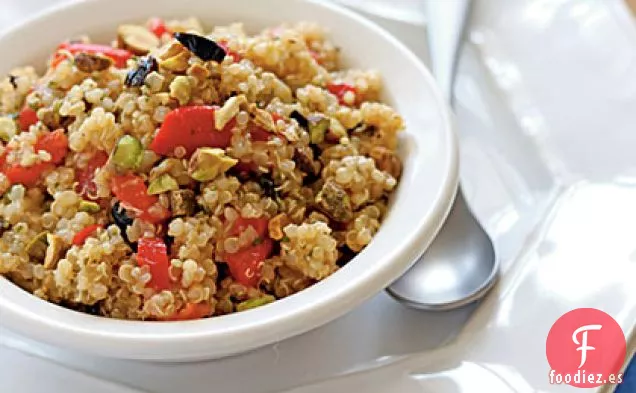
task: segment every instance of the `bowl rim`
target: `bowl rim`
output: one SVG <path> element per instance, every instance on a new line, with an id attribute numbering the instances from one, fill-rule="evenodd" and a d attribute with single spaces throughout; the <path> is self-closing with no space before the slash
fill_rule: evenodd
<path id="1" fill-rule="evenodd" d="M 280 300 L 266 307 L 209 319 L 174 322 L 158 322 L 118 320 L 84 314 L 44 301 L 18 287 L 0 275 L 0 325 L 45 342 L 63 347 L 120 358 L 159 360 L 191 360 L 225 356 L 264 346 L 313 329 L 344 314 L 375 294 L 399 276 L 395 266 L 399 259 L 404 272 L 430 244 L 441 227 L 452 205 L 458 182 L 458 146 L 451 112 L 433 78 L 422 61 L 394 36 L 368 19 L 340 5 L 312 0 L 290 0 L 322 8 L 341 15 L 383 37 L 415 66 L 431 90 L 436 106 L 432 111 L 439 111 L 444 126 L 440 134 L 444 136 L 447 161 L 443 165 L 447 172 L 436 196 L 425 217 L 420 217 L 408 247 L 386 251 L 386 259 L 394 262 L 381 264 L 356 285 L 345 286 L 335 293 L 321 299 L 315 299 L 311 305 L 301 305 L 297 301 L 285 311 L 281 306 L 276 314 L 270 308 L 320 286 L 320 282 L 296 295 Z M 25 29 L 29 29 L 41 21 L 80 7 L 90 7 L 96 0 L 63 3 L 37 13 L 19 24 L 0 32 L 0 40 L 5 40 Z M 195 348 L 194 341 L 215 339 L 216 344 L 223 338 L 237 337 L 241 339 L 197 353 L 186 353 L 176 350 L 170 353 L 151 349 L 156 345 L 174 349 L 182 347 Z M 24 298 L 27 303 L 37 301 L 47 303 L 47 316 L 34 312 L 20 303 L 9 301 L 10 295 Z M 182 331 L 162 329 L 155 327 L 168 324 L 183 327 Z M 284 333 L 276 330 L 281 324 L 288 325 Z M 130 347 L 126 351 L 120 347 L 123 343 Z M 208 329 L 212 324 L 219 325 L 212 331 Z M 268 332 L 265 337 L 257 337 L 262 332 Z M 15 290 L 23 293 L 17 296 Z M 81 322 L 74 325 L 71 321 Z"/>

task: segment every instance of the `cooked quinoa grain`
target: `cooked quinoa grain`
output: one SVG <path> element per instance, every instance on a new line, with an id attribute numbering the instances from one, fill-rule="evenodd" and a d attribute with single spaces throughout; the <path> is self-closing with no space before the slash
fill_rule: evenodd
<path id="1" fill-rule="evenodd" d="M 123 25 L 113 33 L 113 46 L 90 43 L 87 38 L 68 40 L 57 47 L 41 76 L 30 66 L 17 69 L 0 81 L 0 273 L 24 289 L 45 300 L 80 311 L 119 319 L 176 320 L 203 318 L 251 309 L 295 293 L 333 274 L 372 241 L 381 224 L 389 196 L 399 181 L 403 164 L 395 152 L 404 121 L 391 107 L 379 102 L 382 81 L 378 72 L 342 68 L 338 50 L 319 25 L 306 22 L 269 28 L 255 35 L 247 35 L 240 23 L 217 28 L 205 35 L 201 23 L 194 18 L 164 22 L 171 34 L 154 35 L 145 25 Z"/>

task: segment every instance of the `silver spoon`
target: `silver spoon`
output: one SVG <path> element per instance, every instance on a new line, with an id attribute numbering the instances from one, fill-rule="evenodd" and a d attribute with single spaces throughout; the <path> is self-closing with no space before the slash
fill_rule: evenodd
<path id="1" fill-rule="evenodd" d="M 432 244 L 418 261 L 402 276 L 387 288 L 387 292 L 399 301 L 414 308 L 432 310 L 451 310 L 475 302 L 484 296 L 493 286 L 498 279 L 499 267 L 492 241 L 470 211 L 459 187 L 454 203 L 447 220 Z M 452 106 L 452 91 L 459 47 L 462 40 L 463 32 L 470 9 L 471 0 L 426 0 L 427 29 L 431 56 L 431 69 L 448 101 Z"/>

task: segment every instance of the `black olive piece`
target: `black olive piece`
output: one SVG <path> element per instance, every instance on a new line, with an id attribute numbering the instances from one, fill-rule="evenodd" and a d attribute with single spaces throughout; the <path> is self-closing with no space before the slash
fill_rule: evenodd
<path id="1" fill-rule="evenodd" d="M 229 270 L 229 266 L 225 263 L 216 263 L 217 269 L 217 282 L 219 285 L 221 281 L 227 277 L 231 276 L 231 274 Z"/>
<path id="2" fill-rule="evenodd" d="M 306 127 L 307 129 L 309 124 L 307 119 L 299 112 L 295 110 L 291 112 L 290 117 L 291 118 L 296 120 L 300 126 L 306 129 Z"/>
<path id="3" fill-rule="evenodd" d="M 258 183 L 263 191 L 264 195 L 272 199 L 277 200 L 279 197 L 274 181 L 270 177 L 266 175 L 260 175 L 258 179 Z"/>
<path id="4" fill-rule="evenodd" d="M 63 300 L 59 304 L 60 306 L 80 312 L 96 316 L 100 316 L 100 310 L 101 302 L 97 302 L 92 305 L 90 305 Z"/>
<path id="5" fill-rule="evenodd" d="M 171 249 L 173 244 L 174 244 L 174 237 L 173 237 L 169 235 L 165 235 L 163 238 L 164 242 L 168 251 L 169 250 Z"/>
<path id="6" fill-rule="evenodd" d="M 125 82 L 126 85 L 132 87 L 141 87 L 144 83 L 147 76 L 153 71 L 157 70 L 158 66 L 157 60 L 153 56 L 149 56 L 140 60 L 136 69 L 129 71 L 126 77 Z"/>
<path id="7" fill-rule="evenodd" d="M 0 237 L 8 228 L 9 230 L 10 225 L 7 221 L 6 223 L 1 217 L 0 219 Z"/>
<path id="8" fill-rule="evenodd" d="M 341 248 L 340 247 L 341 255 L 337 262 L 336 262 L 339 267 L 343 267 L 344 266 L 356 256 L 357 254 L 347 246 L 345 246 Z"/>
<path id="9" fill-rule="evenodd" d="M 321 156 L 322 152 L 322 151 L 319 146 L 312 144 L 308 145 L 313 152 L 313 155 L 316 160 L 319 160 Z"/>
<path id="10" fill-rule="evenodd" d="M 225 50 L 215 42 L 205 37 L 199 35 L 188 33 L 175 33 L 174 37 L 191 52 L 204 61 L 210 61 L 212 60 L 220 62 L 225 58 L 226 54 Z"/>
<path id="11" fill-rule="evenodd" d="M 119 227 L 122 237 L 131 248 L 135 252 L 137 252 L 137 244 L 130 242 L 126 233 L 126 229 L 133 224 L 133 219 L 128 216 L 125 209 L 121 205 L 118 200 L 113 206 L 111 210 L 111 214 L 113 218 L 115 224 Z"/>
<path id="12" fill-rule="evenodd" d="M 14 75 L 10 74 L 9 76 L 9 80 L 14 89 L 16 89 L 18 88 L 17 81 L 18 77 Z"/>
<path id="13" fill-rule="evenodd" d="M 238 170 L 234 168 L 231 168 L 227 173 L 228 175 L 233 176 L 240 180 L 242 182 L 248 181 L 252 178 L 252 174 L 249 171 L 245 170 Z"/>
<path id="14" fill-rule="evenodd" d="M 59 123 L 60 127 L 66 129 L 75 121 L 75 117 L 68 116 L 66 117 L 60 117 L 60 121 Z M 90 113 L 90 111 L 92 108 L 92 105 L 87 105 L 87 109 L 87 113 Z M 91 108 L 88 108 L 90 106 Z"/>
<path id="15" fill-rule="evenodd" d="M 305 186 L 309 186 L 322 178 L 318 175 L 310 174 L 308 174 L 304 177 L 303 178 L 302 185 Z"/>
<path id="16" fill-rule="evenodd" d="M 100 315 L 100 304 L 99 302 L 92 305 L 87 305 L 85 306 L 80 310 L 88 314 L 97 316 Z"/>

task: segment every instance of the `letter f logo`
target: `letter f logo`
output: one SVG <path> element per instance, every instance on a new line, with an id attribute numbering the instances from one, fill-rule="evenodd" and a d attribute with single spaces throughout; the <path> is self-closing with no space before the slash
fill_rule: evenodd
<path id="1" fill-rule="evenodd" d="M 585 325 L 575 330 L 572 336 L 572 339 L 575 344 L 580 345 L 576 350 L 581 352 L 581 361 L 579 367 L 579 369 L 586 363 L 587 353 L 588 350 L 595 350 L 595 348 L 587 345 L 588 341 L 588 331 L 593 330 L 600 330 L 602 327 L 602 325 Z M 582 339 L 580 343 L 577 337 L 579 333 L 582 333 Z"/>

